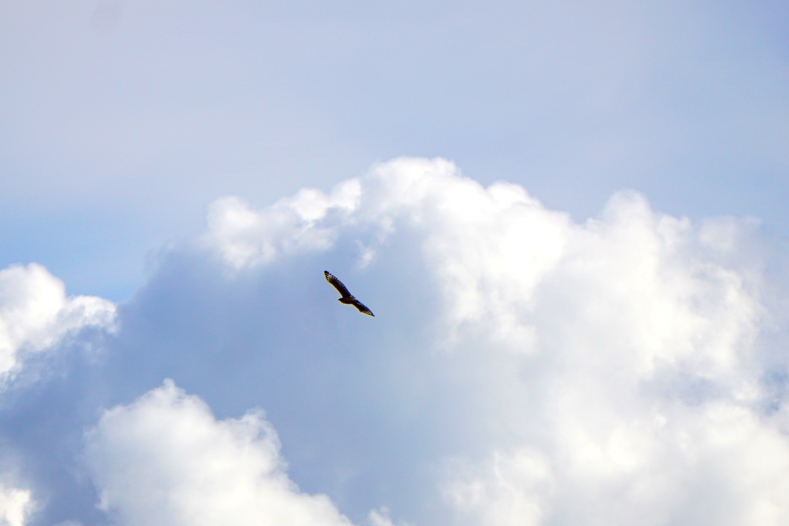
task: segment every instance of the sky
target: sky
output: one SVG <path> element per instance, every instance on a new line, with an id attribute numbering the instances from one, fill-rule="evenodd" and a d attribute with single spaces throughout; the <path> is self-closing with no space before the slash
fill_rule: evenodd
<path id="1" fill-rule="evenodd" d="M 0 10 L 0 526 L 258 525 L 463 526 L 639 524 L 779 525 L 789 523 L 789 301 L 789 211 L 789 9 L 784 2 L 380 2 L 199 3 L 103 0 L 62 3 L 2 1 Z M 376 314 L 373 319 L 339 303 L 322 270 L 333 272 Z"/>

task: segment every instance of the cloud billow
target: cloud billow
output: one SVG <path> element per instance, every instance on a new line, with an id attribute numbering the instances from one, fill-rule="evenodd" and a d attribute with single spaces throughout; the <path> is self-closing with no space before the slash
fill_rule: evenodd
<path id="1" fill-rule="evenodd" d="M 112 302 L 97 297 L 85 296 L 67 297 L 64 284 L 40 265 L 32 263 L 26 266 L 14 265 L 0 271 L 0 381 L 4 381 L 19 366 L 20 354 L 43 351 L 56 346 L 67 335 L 86 327 L 97 327 L 110 331 L 115 329 L 116 308 Z"/>
<path id="2" fill-rule="evenodd" d="M 119 311 L 120 329 L 107 345 L 105 360 L 93 366 L 108 388 L 101 400 L 87 394 L 81 405 L 115 405 L 97 420 L 85 419 L 85 469 L 102 507 L 117 524 L 212 524 L 226 516 L 235 524 L 461 524 L 465 525 L 704 524 L 782 524 L 789 520 L 789 447 L 787 406 L 776 384 L 785 383 L 786 352 L 763 337 L 765 330 L 783 332 L 775 305 L 764 300 L 769 283 L 754 246 L 759 235 L 748 220 L 712 219 L 697 223 L 653 211 L 644 197 L 628 190 L 615 194 L 598 217 L 578 224 L 566 213 L 549 210 L 519 185 L 502 182 L 484 188 L 446 160 L 401 158 L 375 166 L 365 176 L 340 183 L 329 194 L 309 188 L 257 211 L 237 197 L 220 199 L 209 207 L 207 232 L 192 241 L 165 250 L 149 282 Z M 323 269 L 336 274 L 377 314 L 375 320 L 337 303 L 335 291 L 323 281 Z"/>
<path id="3" fill-rule="evenodd" d="M 111 514 L 119 524 L 162 526 L 232 524 L 337 526 L 351 524 L 324 495 L 310 496 L 302 494 L 285 473 L 277 435 L 260 414 L 248 413 L 240 418 L 217 422 L 200 398 L 187 395 L 167 379 L 163 387 L 151 391 L 129 406 L 118 407 L 105 413 L 94 430 L 86 436 L 86 457 L 97 485 L 101 490 L 99 507 Z"/>

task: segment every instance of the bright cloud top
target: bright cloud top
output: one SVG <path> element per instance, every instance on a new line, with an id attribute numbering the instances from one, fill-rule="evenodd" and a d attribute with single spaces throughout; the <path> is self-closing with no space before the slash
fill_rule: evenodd
<path id="1" fill-rule="evenodd" d="M 291 253 L 303 249 L 328 249 L 336 238 L 336 233 L 320 226 L 320 222 L 330 210 L 349 215 L 358 207 L 360 186 L 358 181 L 352 179 L 338 186 L 330 196 L 317 190 L 309 189 L 302 190 L 293 198 L 284 199 L 272 206 L 259 212 L 251 209 L 242 201 L 235 197 L 220 199 L 211 204 L 208 211 L 209 241 L 214 242 L 225 260 L 236 268 L 273 261 L 285 253 Z"/>
<path id="2" fill-rule="evenodd" d="M 38 352 L 53 346 L 66 335 L 88 326 L 102 327 L 111 330 L 115 321 L 116 311 L 114 303 L 97 297 L 85 296 L 67 297 L 63 282 L 52 275 L 41 265 L 33 263 L 26 266 L 14 265 L 0 271 L 0 377 L 12 371 L 18 363 L 20 351 Z"/>
<path id="3" fill-rule="evenodd" d="M 730 269 L 718 262 L 733 252 L 738 226 L 728 221 L 709 221 L 701 230 L 684 219 L 653 213 L 645 199 L 636 193 L 622 192 L 613 198 L 600 218 L 579 226 L 566 214 L 546 209 L 518 185 L 501 182 L 486 188 L 462 175 L 450 161 L 404 158 L 377 166 L 366 178 L 343 181 L 328 195 L 316 190 L 306 190 L 257 212 L 235 197 L 222 199 L 210 206 L 207 239 L 230 266 L 241 268 L 274 262 L 278 258 L 295 256 L 302 251 L 327 251 L 340 236 L 354 237 L 359 250 L 359 264 L 365 266 L 395 231 L 395 224 L 425 232 L 422 250 L 445 294 L 447 314 L 455 325 L 476 321 L 496 328 L 497 336 L 510 343 L 517 340 L 525 352 L 534 345 L 537 296 L 552 288 L 577 306 L 629 326 L 636 340 L 625 351 L 644 368 L 653 368 L 656 359 L 676 360 L 687 352 L 711 366 L 735 367 L 732 354 L 739 339 L 753 337 L 759 310 L 751 269 Z M 576 302 L 566 292 L 569 283 L 582 288 Z M 586 315 L 577 321 L 596 321 Z"/>

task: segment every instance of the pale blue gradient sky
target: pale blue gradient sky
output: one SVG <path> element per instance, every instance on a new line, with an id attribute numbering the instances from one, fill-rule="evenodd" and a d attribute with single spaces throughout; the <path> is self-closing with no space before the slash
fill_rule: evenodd
<path id="1" fill-rule="evenodd" d="M 235 194 L 260 207 L 305 186 L 324 188 L 365 171 L 373 163 L 402 155 L 441 156 L 454 160 L 466 174 L 486 184 L 501 179 L 520 183 L 549 207 L 570 211 L 578 221 L 596 214 L 615 190 L 632 187 L 644 193 L 658 210 L 694 218 L 712 215 L 749 215 L 763 218 L 767 229 L 784 236 L 789 232 L 789 42 L 789 12 L 785 3 L 719 2 L 387 2 L 253 2 L 211 3 L 104 0 L 66 3 L 7 1 L 0 6 L 0 266 L 37 260 L 66 281 L 70 292 L 96 294 L 115 300 L 126 300 L 143 280 L 146 254 L 169 240 L 183 238 L 203 229 L 205 205 L 219 196 Z"/>

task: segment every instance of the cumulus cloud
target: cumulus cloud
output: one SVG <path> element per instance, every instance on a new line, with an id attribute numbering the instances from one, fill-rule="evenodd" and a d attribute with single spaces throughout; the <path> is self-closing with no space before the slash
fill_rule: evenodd
<path id="1" fill-rule="evenodd" d="M 119 311 L 120 325 L 100 363 L 73 367 L 75 385 L 50 386 L 51 393 L 74 393 L 75 401 L 60 399 L 52 414 L 80 413 L 59 421 L 58 436 L 72 436 L 86 425 L 84 457 L 89 484 L 71 484 L 80 498 L 50 487 L 51 502 L 90 502 L 91 514 L 81 508 L 42 516 L 92 525 L 103 512 L 120 525 L 281 524 L 348 524 L 569 525 L 622 524 L 777 525 L 789 522 L 789 415 L 786 350 L 773 335 L 786 332 L 776 284 L 765 271 L 760 235 L 754 219 L 712 218 L 698 222 L 659 213 L 636 191 L 617 192 L 598 216 L 580 223 L 563 212 L 548 209 L 520 186 L 502 182 L 485 187 L 466 177 L 450 161 L 404 158 L 374 166 L 368 174 L 341 183 L 328 193 L 307 189 L 257 211 L 237 197 L 224 198 L 209 206 L 207 231 L 193 242 L 167 248 L 147 284 Z M 111 326 L 112 305 L 93 298 L 93 311 L 66 297 L 61 284 L 38 266 L 3 270 L 24 293 L 5 293 L 4 305 L 28 305 L 20 297 L 48 307 L 3 309 L 3 319 L 38 320 L 3 326 L 15 358 L 21 349 L 44 350 L 68 332 L 91 323 Z M 337 305 L 335 292 L 323 279 L 324 268 L 336 273 L 378 314 L 374 320 Z M 58 454 L 36 455 L 25 432 L 15 438 L 20 454 L 66 464 L 60 471 L 63 488 L 75 469 Z M 2 422 L 38 426 L 41 442 L 60 452 L 49 435 L 52 421 L 29 412 Z M 115 406 L 96 421 L 97 408 Z"/>
<path id="2" fill-rule="evenodd" d="M 115 307 L 113 303 L 97 297 L 85 296 L 67 297 L 63 282 L 49 273 L 43 266 L 33 263 L 26 266 L 14 265 L 0 271 L 0 378 L 8 374 L 18 365 L 21 351 L 38 352 L 53 346 L 65 336 L 87 326 L 102 327 L 111 330 L 115 322 Z"/>
<path id="3" fill-rule="evenodd" d="M 752 219 L 707 220 L 701 224 L 655 212 L 641 194 L 626 191 L 615 194 L 599 217 L 577 224 L 565 213 L 548 210 L 519 186 L 501 182 L 485 188 L 462 174 L 446 160 L 400 159 L 374 167 L 366 177 L 345 182 L 330 193 L 305 191 L 255 213 L 238 201 L 225 200 L 216 205 L 225 220 L 210 222 L 207 237 L 230 267 L 255 269 L 272 264 L 276 258 L 297 258 L 306 251 L 328 252 L 344 240 L 354 241 L 358 267 L 364 267 L 371 251 L 397 258 L 388 247 L 407 232 L 417 232 L 426 274 L 441 292 L 441 309 L 429 315 L 444 328 L 424 353 L 442 347 L 450 352 L 443 374 L 471 380 L 477 400 L 464 409 L 484 432 L 486 446 L 451 458 L 440 488 L 463 524 L 582 524 L 615 523 L 661 524 L 690 520 L 700 524 L 780 524 L 789 520 L 789 509 L 779 496 L 787 493 L 789 448 L 785 419 L 785 399 L 776 400 L 765 379 L 786 373 L 770 368 L 785 351 L 760 348 L 760 332 L 770 316 L 762 302 L 763 275 L 746 237 L 753 234 Z M 454 391 L 462 405 L 468 396 Z"/>
<path id="4" fill-rule="evenodd" d="M 229 197 L 217 200 L 210 205 L 207 216 L 208 232 L 205 237 L 206 242 L 215 246 L 226 261 L 235 268 L 271 262 L 285 254 L 291 254 L 300 250 L 317 250 L 329 248 L 336 239 L 336 232 L 320 224 L 329 211 L 339 212 L 346 216 L 358 206 L 360 187 L 358 180 L 352 179 L 337 186 L 331 194 L 327 195 L 315 189 L 304 189 L 291 198 L 286 198 L 261 211 L 253 211 L 238 197 Z"/>
<path id="5" fill-rule="evenodd" d="M 153 390 L 129 406 L 120 406 L 105 413 L 94 430 L 87 434 L 86 458 L 100 492 L 100 507 L 114 516 L 122 525 L 187 526 L 225 524 L 248 525 L 349 525 L 350 521 L 340 513 L 325 495 L 306 495 L 287 477 L 277 435 L 260 413 L 251 412 L 238 419 L 216 420 L 206 405 L 197 397 L 187 395 L 168 379 L 163 387 Z"/>

